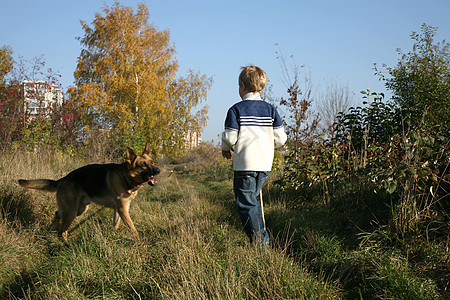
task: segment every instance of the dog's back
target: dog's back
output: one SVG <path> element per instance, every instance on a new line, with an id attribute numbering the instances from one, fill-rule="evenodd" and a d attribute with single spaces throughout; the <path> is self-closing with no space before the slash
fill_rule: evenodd
<path id="1" fill-rule="evenodd" d="M 106 193 L 110 193 L 110 186 L 120 186 L 124 184 L 122 181 L 118 182 L 110 182 L 110 174 L 122 174 L 123 171 L 126 170 L 126 164 L 90 164 L 92 165 L 87 165 L 73 171 L 68 174 L 63 178 L 59 181 L 69 181 L 73 182 L 79 186 L 88 195 L 92 197 L 102 197 Z M 121 175 L 117 175 L 123 178 L 125 177 Z"/>

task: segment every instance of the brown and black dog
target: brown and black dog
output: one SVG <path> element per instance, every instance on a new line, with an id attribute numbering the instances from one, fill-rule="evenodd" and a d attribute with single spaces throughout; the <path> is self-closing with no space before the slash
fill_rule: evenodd
<path id="1" fill-rule="evenodd" d="M 89 206 L 92 202 L 102 206 L 114 209 L 113 226 L 117 230 L 121 218 L 125 225 L 130 228 L 134 235 L 138 237 L 137 231 L 129 215 L 129 209 L 130 203 L 135 197 L 140 186 L 146 183 L 150 185 L 156 184 L 155 176 L 159 174 L 160 170 L 153 163 L 150 152 L 150 149 L 147 143 L 142 155 L 137 155 L 129 148 L 126 149 L 127 159 L 125 163 L 121 164 L 97 164 L 87 165 L 73 171 L 64 177 L 58 180 L 41 179 L 33 180 L 19 180 L 19 185 L 26 188 L 35 189 L 52 192 L 56 192 L 56 197 L 58 209 L 53 222 L 54 227 L 60 224 L 59 229 L 59 234 L 67 244 L 68 229 L 75 218 L 87 210 Z"/>

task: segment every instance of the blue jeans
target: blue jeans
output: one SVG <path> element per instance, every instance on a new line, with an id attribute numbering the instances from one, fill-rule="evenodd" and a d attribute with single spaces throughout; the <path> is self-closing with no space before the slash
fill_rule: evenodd
<path id="1" fill-rule="evenodd" d="M 270 171 L 265 172 L 247 171 L 234 171 L 234 191 L 240 219 L 249 238 L 252 244 L 263 245 L 269 244 L 270 240 L 268 232 L 266 230 L 261 204 L 260 195 L 261 189 L 268 176 Z"/>

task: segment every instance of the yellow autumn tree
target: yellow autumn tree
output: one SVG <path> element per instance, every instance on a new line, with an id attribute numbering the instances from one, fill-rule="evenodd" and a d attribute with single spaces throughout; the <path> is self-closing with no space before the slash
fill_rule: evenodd
<path id="1" fill-rule="evenodd" d="M 186 147 L 185 137 L 188 131 L 201 132 L 207 121 L 207 106 L 199 107 L 205 99 L 213 79 L 192 70 L 184 77 L 177 77 L 178 63 L 174 56 L 175 52 L 168 30 L 158 30 L 154 25 L 149 23 L 149 12 L 146 4 L 140 3 L 136 10 L 116 2 L 110 7 L 105 5 L 101 13 L 97 13 L 92 23 L 81 22 L 85 34 L 80 40 L 82 49 L 74 75 L 76 86 L 69 89 L 72 102 L 82 121 L 87 134 L 100 130 L 108 133 L 115 146 L 139 146 L 146 142 L 150 143 L 153 152 L 168 155 L 177 155 L 183 153 Z"/>
<path id="2" fill-rule="evenodd" d="M 5 78 L 12 68 L 13 64 L 13 60 L 12 56 L 13 52 L 10 46 L 2 46 L 0 49 L 0 86 L 4 85 L 5 83 Z"/>

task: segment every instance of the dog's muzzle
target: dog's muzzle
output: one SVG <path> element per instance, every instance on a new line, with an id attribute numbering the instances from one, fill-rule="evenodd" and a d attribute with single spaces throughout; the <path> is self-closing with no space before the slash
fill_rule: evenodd
<path id="1" fill-rule="evenodd" d="M 153 186 L 157 184 L 157 181 L 155 177 L 157 175 L 160 173 L 160 169 L 156 167 L 152 169 L 154 170 L 153 171 L 151 175 L 149 175 L 149 176 L 146 181 L 147 181 L 150 186 Z"/>

